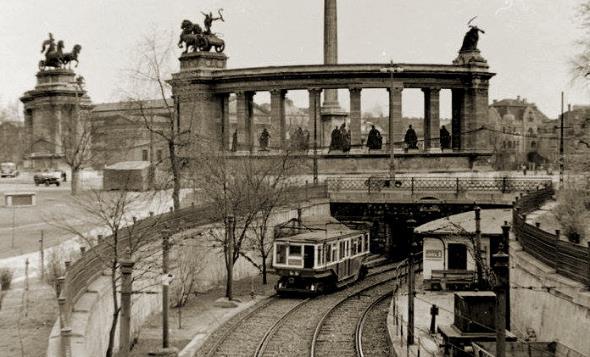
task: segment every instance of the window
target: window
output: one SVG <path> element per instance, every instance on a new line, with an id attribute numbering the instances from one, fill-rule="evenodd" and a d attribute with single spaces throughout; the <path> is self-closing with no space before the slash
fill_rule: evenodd
<path id="1" fill-rule="evenodd" d="M 344 241 L 341 241 L 340 244 L 340 254 L 339 258 L 342 259 L 344 259 L 346 256 L 346 246 Z"/>
<path id="2" fill-rule="evenodd" d="M 286 263 L 287 253 L 287 245 L 285 244 L 276 244 L 276 255 L 275 260 L 276 264 L 284 264 Z"/>
<path id="3" fill-rule="evenodd" d="M 328 245 L 326 250 L 325 251 L 325 262 L 328 263 L 332 262 L 332 251 L 331 246 Z"/>
<path id="4" fill-rule="evenodd" d="M 289 256 L 292 257 L 300 257 L 301 255 L 301 250 L 302 252 L 301 246 L 297 246 L 293 245 L 294 246 L 289 246 Z"/>
<path id="5" fill-rule="evenodd" d="M 356 255 L 358 253 L 357 249 L 358 247 L 357 242 L 358 242 L 357 238 L 356 238 L 352 240 L 352 246 L 351 255 Z"/>
<path id="6" fill-rule="evenodd" d="M 143 150 L 142 151 L 142 160 L 145 161 L 149 161 L 148 151 L 149 150 L 145 149 Z"/>
<path id="7" fill-rule="evenodd" d="M 332 250 L 332 261 L 337 261 L 338 259 L 338 244 L 335 242 L 331 244 Z"/>
<path id="8" fill-rule="evenodd" d="M 324 256 L 323 254 L 323 250 L 322 246 L 318 246 L 317 249 L 317 260 L 316 265 L 320 266 L 323 265 L 323 261 L 322 260 Z"/>

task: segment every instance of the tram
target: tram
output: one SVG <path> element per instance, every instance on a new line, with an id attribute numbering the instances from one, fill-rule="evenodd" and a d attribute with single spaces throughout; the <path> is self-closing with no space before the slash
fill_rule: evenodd
<path id="1" fill-rule="evenodd" d="M 367 268 L 364 263 L 370 252 L 370 237 L 368 231 L 354 230 L 342 226 L 337 229 L 312 230 L 287 237 L 277 238 L 274 243 L 273 252 L 273 266 L 279 277 L 275 290 L 280 294 L 297 292 L 319 294 L 333 290 L 363 278 L 367 272 Z"/>

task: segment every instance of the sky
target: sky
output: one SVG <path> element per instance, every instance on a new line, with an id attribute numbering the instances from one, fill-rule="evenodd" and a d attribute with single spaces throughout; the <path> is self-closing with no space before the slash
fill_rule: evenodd
<path id="1" fill-rule="evenodd" d="M 64 40 L 68 52 L 77 43 L 82 45 L 77 72 L 85 77 L 87 90 L 94 103 L 119 100 L 127 69 L 131 67 L 134 50 L 143 37 L 154 32 L 173 35 L 176 42 L 183 18 L 202 23 L 202 10 L 215 12 L 222 7 L 226 22 L 214 22 L 213 31 L 221 33 L 225 41 L 229 68 L 323 63 L 323 0 L 51 0 L 0 0 L 0 104 L 12 102 L 34 86 L 41 45 L 51 31 L 57 40 Z M 457 54 L 470 18 L 477 16 L 475 23 L 487 32 L 480 36 L 479 47 L 490 66 L 490 71 L 498 74 L 490 82 L 490 100 L 520 96 L 535 104 L 550 117 L 556 117 L 560 109 L 560 91 L 566 91 L 566 102 L 574 104 L 590 104 L 588 88 L 582 84 L 573 83 L 569 62 L 577 50 L 575 42 L 584 36 L 575 13 L 580 0 L 338 0 L 339 63 L 388 63 L 391 59 L 400 63 L 427 63 L 450 64 Z M 404 94 L 404 116 L 423 116 L 422 93 L 417 90 L 406 90 Z M 386 107 L 385 90 L 368 90 L 363 92 L 363 110 L 368 111 L 378 106 Z M 441 116 L 448 117 L 450 112 L 450 91 L 441 91 Z M 307 106 L 307 95 L 301 91 L 289 94 L 298 106 Z M 340 91 L 341 105 L 348 108 L 346 91 Z M 268 101 L 267 94 L 256 95 L 257 102 Z M 174 72 L 178 69 L 178 61 L 171 63 Z"/>

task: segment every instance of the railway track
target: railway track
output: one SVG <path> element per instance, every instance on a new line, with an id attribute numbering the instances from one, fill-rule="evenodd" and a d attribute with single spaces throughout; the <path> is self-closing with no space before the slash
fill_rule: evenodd
<path id="1" fill-rule="evenodd" d="M 365 279 L 351 286 L 328 295 L 323 295 L 315 298 L 303 299 L 280 298 L 276 296 L 270 297 L 263 302 L 248 310 L 237 315 L 213 333 L 195 355 L 208 357 L 219 356 L 309 356 L 313 345 L 314 335 L 324 316 L 343 300 L 349 300 L 357 296 L 362 296 L 364 292 L 379 288 L 382 293 L 392 288 L 386 283 L 400 275 L 396 269 L 400 265 L 387 265 L 372 269 Z M 353 323 L 350 335 L 348 339 L 354 343 L 354 330 L 357 323 Z"/>
<path id="2" fill-rule="evenodd" d="M 393 291 L 389 291 L 384 294 L 375 300 L 366 308 L 357 324 L 355 334 L 355 344 L 357 357 L 366 357 L 391 356 L 391 347 L 386 335 L 387 327 L 387 316 Z"/>

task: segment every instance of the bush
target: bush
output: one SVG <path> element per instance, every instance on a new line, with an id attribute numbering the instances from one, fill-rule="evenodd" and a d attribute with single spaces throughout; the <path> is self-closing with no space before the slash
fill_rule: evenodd
<path id="1" fill-rule="evenodd" d="M 57 248 L 51 251 L 45 264 L 45 279 L 47 283 L 56 288 L 56 283 L 57 279 L 65 274 L 64 257 L 64 253 L 61 249 Z"/>
<path id="2" fill-rule="evenodd" d="M 5 291 L 6 290 L 10 289 L 11 281 L 12 283 L 13 274 L 12 270 L 8 268 L 4 268 L 0 269 L 0 282 L 1 290 Z"/>
<path id="3" fill-rule="evenodd" d="M 571 186 L 562 189 L 558 194 L 557 200 L 558 202 L 557 206 L 554 212 L 557 219 L 561 226 L 563 234 L 573 243 L 579 243 L 581 239 L 584 239 L 586 227 L 586 220 L 588 216 L 588 196 L 585 191 L 576 187 Z"/>

